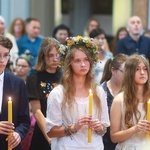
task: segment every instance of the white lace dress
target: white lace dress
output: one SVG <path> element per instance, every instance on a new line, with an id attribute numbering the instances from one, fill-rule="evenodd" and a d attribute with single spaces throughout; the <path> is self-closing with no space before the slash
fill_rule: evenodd
<path id="1" fill-rule="evenodd" d="M 143 132 L 139 132 L 135 134 L 132 137 L 125 141 L 117 144 L 116 149 L 117 150 L 150 150 L 150 139 L 147 140 L 146 138 L 146 134 Z M 140 120 L 144 120 L 146 116 L 145 112 L 143 108 L 143 103 L 139 103 L 138 105 L 138 109 L 141 114 Z M 123 99 L 123 95 L 124 94 L 120 93 L 120 96 L 122 108 L 122 115 L 123 117 L 121 118 L 124 118 L 124 111 L 125 113 L 124 108 Z M 124 119 L 122 119 L 122 122 L 121 129 L 124 130 L 126 129 L 124 123 Z M 133 119 L 134 124 L 136 124 L 136 120 L 134 116 Z"/>
<path id="2" fill-rule="evenodd" d="M 71 113 L 67 108 L 62 114 L 62 109 L 63 91 L 63 87 L 60 85 L 58 86 L 52 90 L 48 98 L 47 107 L 47 119 L 46 117 L 47 125 L 47 133 L 54 126 L 68 125 L 77 122 L 78 118 L 88 113 L 88 97 L 82 98 L 75 98 L 75 105 L 74 109 L 71 110 Z M 103 150 L 103 146 L 102 137 L 94 132 L 93 131 L 92 143 L 88 144 L 87 139 L 87 134 L 88 130 L 87 126 L 83 126 L 77 133 L 73 134 L 73 137 L 67 136 L 59 138 L 53 138 L 52 141 L 52 150 Z M 99 86 L 97 86 L 97 93 L 100 98 L 102 105 L 102 113 L 100 118 L 98 114 L 97 114 L 95 110 L 93 110 L 93 118 L 100 119 L 102 124 L 104 124 L 108 127 L 110 125 L 107 106 L 106 95 L 102 88 Z"/>

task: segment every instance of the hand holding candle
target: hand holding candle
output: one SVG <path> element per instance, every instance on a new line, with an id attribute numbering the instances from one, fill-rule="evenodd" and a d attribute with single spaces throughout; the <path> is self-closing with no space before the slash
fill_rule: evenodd
<path id="1" fill-rule="evenodd" d="M 10 96 L 8 99 L 8 121 L 12 123 L 12 101 Z M 9 146 L 8 149 L 8 150 L 12 150 Z M 8 140 L 11 136 L 10 134 L 8 137 Z"/>
<path id="2" fill-rule="evenodd" d="M 89 110 L 88 112 L 91 116 L 93 112 L 93 94 L 91 89 L 88 91 L 90 92 L 89 97 Z M 88 129 L 88 143 L 91 143 L 92 141 L 92 131 L 89 127 Z"/>

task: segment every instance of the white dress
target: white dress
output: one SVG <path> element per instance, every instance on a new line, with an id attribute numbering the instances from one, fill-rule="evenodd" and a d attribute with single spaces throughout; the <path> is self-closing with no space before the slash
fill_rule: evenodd
<path id="1" fill-rule="evenodd" d="M 76 123 L 79 118 L 80 117 L 88 113 L 88 97 L 84 98 L 75 98 L 75 105 L 74 109 L 71 110 L 71 112 L 67 109 L 62 113 L 62 107 L 63 93 L 63 89 L 62 85 L 59 85 L 52 90 L 48 98 L 47 105 L 47 119 L 46 117 L 47 126 L 46 124 L 47 132 L 54 126 L 68 125 L 74 123 Z M 92 139 L 92 143 L 88 144 L 87 139 L 87 134 L 88 130 L 87 125 L 81 128 L 77 133 L 73 134 L 72 133 L 73 137 L 67 136 L 59 138 L 52 138 L 52 150 L 103 150 L 103 146 L 102 137 L 94 132 L 93 133 Z M 100 98 L 102 105 L 102 110 L 101 119 L 100 117 L 98 118 L 98 113 L 97 115 L 94 109 L 93 110 L 93 118 L 97 119 L 100 119 L 102 124 L 104 124 L 108 127 L 110 125 L 107 106 L 106 95 L 103 89 L 99 86 L 97 86 L 97 93 Z"/>
<path id="2" fill-rule="evenodd" d="M 149 138 L 147 143 L 146 134 L 143 132 L 139 132 L 135 134 L 127 140 L 123 142 L 117 144 L 116 149 L 117 150 L 150 150 L 150 140 Z M 140 120 L 145 120 L 146 115 L 144 110 L 143 107 L 143 103 L 139 103 L 138 105 L 138 109 L 141 114 Z M 123 95 L 124 94 L 120 93 L 120 97 L 122 108 L 122 116 L 123 116 L 122 118 L 124 118 L 125 112 L 124 107 L 123 99 Z M 122 123 L 121 128 L 122 130 L 126 130 L 124 122 L 124 119 L 123 119 L 122 119 Z M 134 124 L 136 124 L 136 120 L 134 115 L 133 120 Z"/>

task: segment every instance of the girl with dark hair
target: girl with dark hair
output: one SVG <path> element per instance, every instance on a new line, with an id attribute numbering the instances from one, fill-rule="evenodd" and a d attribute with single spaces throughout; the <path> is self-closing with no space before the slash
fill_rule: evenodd
<path id="1" fill-rule="evenodd" d="M 61 25 L 56 26 L 53 31 L 53 37 L 58 40 L 61 44 L 66 44 L 66 38 L 72 36 L 72 34 L 69 27 L 63 24 L 59 24 Z"/>

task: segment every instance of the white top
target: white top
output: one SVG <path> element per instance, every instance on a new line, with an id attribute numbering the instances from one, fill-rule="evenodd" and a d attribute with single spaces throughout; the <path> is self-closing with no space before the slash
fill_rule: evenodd
<path id="1" fill-rule="evenodd" d="M 146 138 L 146 134 L 143 132 L 139 132 L 135 134 L 132 137 L 125 141 L 117 144 L 116 148 L 120 150 L 146 150 L 150 149 L 150 139 L 147 141 L 149 141 L 149 145 L 147 142 Z M 146 118 L 146 114 L 143 108 L 144 103 L 143 105 L 143 103 L 139 103 L 138 106 L 138 110 L 141 114 L 140 120 L 145 120 Z M 122 108 L 121 106 L 122 110 L 122 115 L 123 117 L 121 118 L 124 118 L 125 109 L 123 101 L 123 95 L 124 94 L 120 93 L 120 97 Z M 121 129 L 124 130 L 126 130 L 124 122 L 124 119 L 122 119 Z M 133 116 L 133 119 L 134 125 L 137 124 L 136 121 L 135 116 Z"/>
<path id="2" fill-rule="evenodd" d="M 3 89 L 4 75 L 4 71 L 1 75 L 0 73 L 0 112 L 1 114 L 2 102 L 3 93 Z"/>
<path id="3" fill-rule="evenodd" d="M 100 83 L 102 76 L 105 64 L 108 59 L 106 57 L 105 59 L 97 62 L 94 66 L 94 79 L 96 84 L 100 85 Z"/>
<path id="4" fill-rule="evenodd" d="M 75 98 L 75 104 L 74 109 L 71 110 L 71 112 L 67 109 L 62 113 L 62 107 L 63 93 L 63 89 L 62 85 L 59 85 L 53 89 L 50 94 L 48 98 L 47 105 L 47 119 L 46 117 L 47 122 L 46 129 L 47 127 L 47 132 L 50 131 L 53 126 L 70 125 L 68 124 L 76 123 L 79 118 L 80 117 L 88 113 L 88 97 L 84 98 Z M 92 143 L 88 144 L 87 139 L 88 128 L 85 124 L 77 133 L 73 134 L 73 140 L 71 140 L 70 136 L 67 136 L 59 138 L 52 138 L 52 150 L 103 150 L 103 146 L 102 137 L 94 132 L 93 131 Z M 94 107 L 93 110 L 93 118 L 98 119 L 100 119 L 102 124 L 104 124 L 108 127 L 110 124 L 109 120 L 107 104 L 106 95 L 103 89 L 99 86 L 97 86 L 97 94 L 99 97 L 101 101 L 102 107 L 102 112 L 101 117 L 97 117 L 100 115 L 96 114 Z"/>

